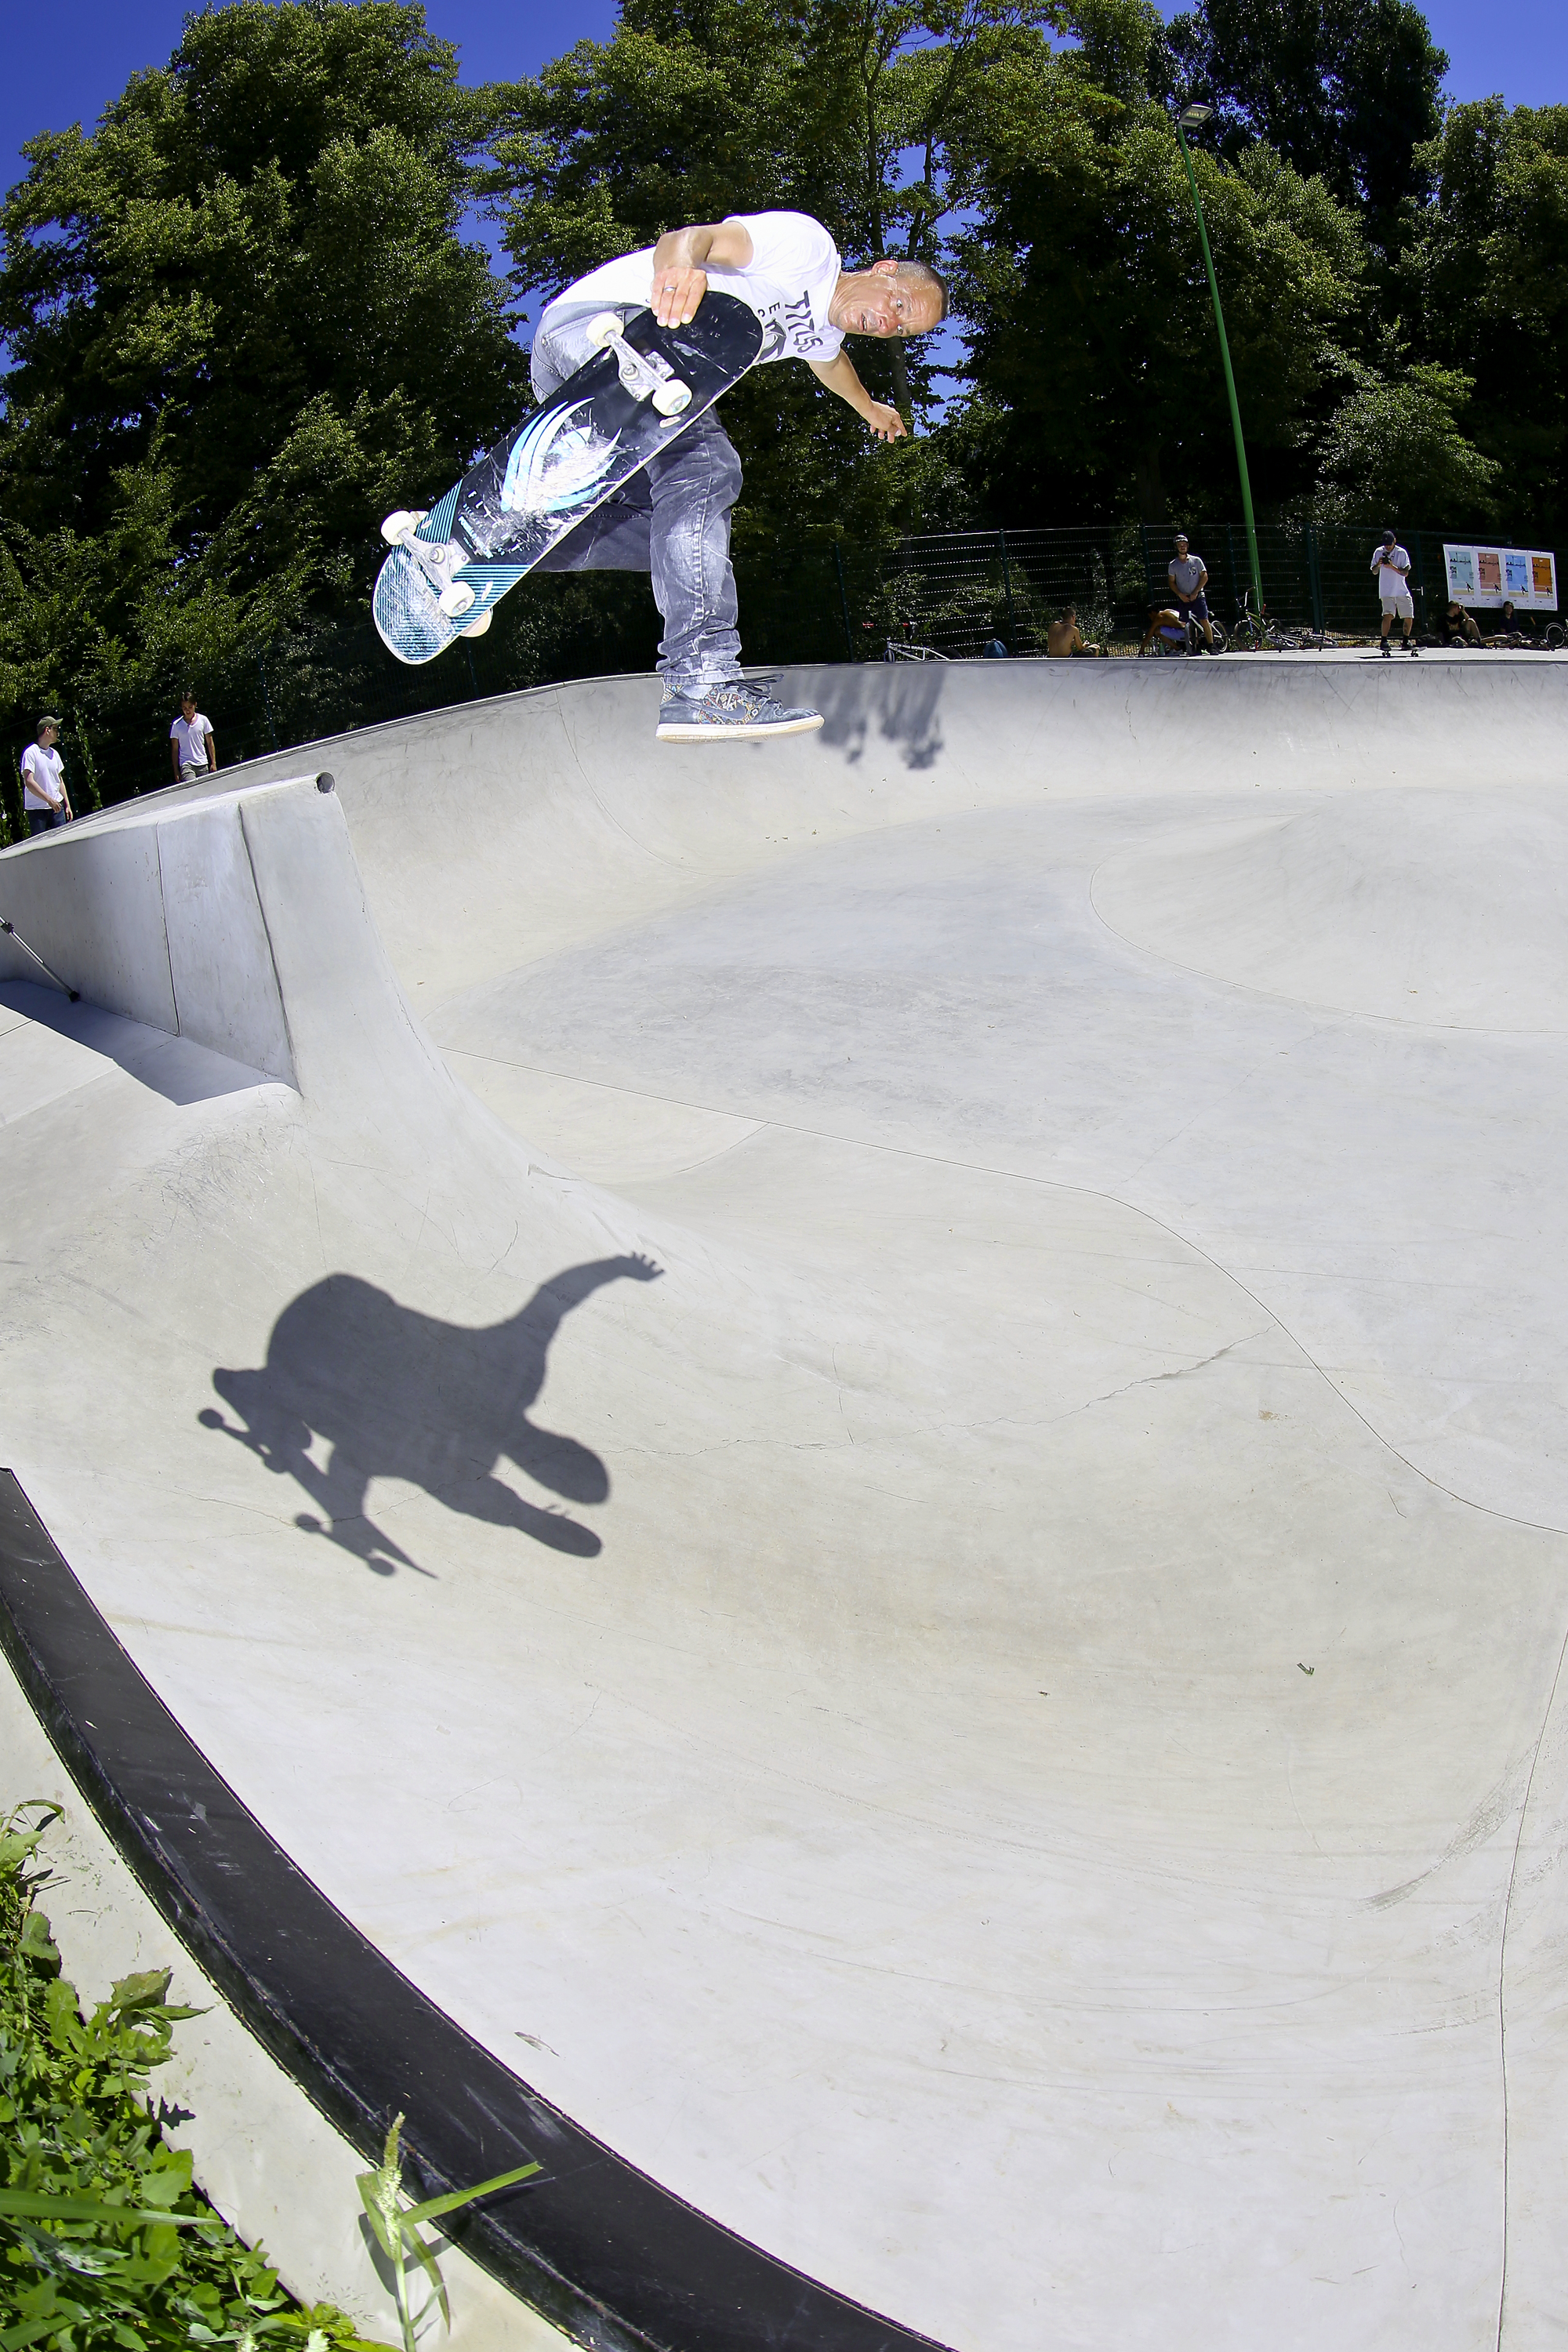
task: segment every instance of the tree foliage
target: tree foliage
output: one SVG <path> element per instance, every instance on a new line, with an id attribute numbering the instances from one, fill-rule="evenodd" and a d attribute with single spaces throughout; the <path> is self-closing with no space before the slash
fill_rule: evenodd
<path id="1" fill-rule="evenodd" d="M 1202 0 L 1198 8 L 1173 20 L 1169 37 L 1181 97 L 1202 97 L 1216 107 L 1222 151 L 1234 161 L 1255 142 L 1267 142 L 1304 177 L 1319 176 L 1342 203 L 1363 206 L 1369 232 L 1380 247 L 1395 242 L 1402 213 L 1423 189 L 1423 168 L 1416 151 L 1441 127 L 1440 85 L 1448 63 L 1414 0 Z"/>
<path id="2" fill-rule="evenodd" d="M 1500 465 L 1508 491 L 1505 509 L 1535 536 L 1568 530 L 1568 385 L 1563 363 L 1568 342 L 1568 106 L 1511 110 L 1494 99 L 1456 108 L 1420 159 L 1434 189 L 1405 258 L 1400 288 L 1414 339 L 1425 355 L 1468 378 L 1474 386 L 1468 422 L 1479 444 Z"/>
<path id="3" fill-rule="evenodd" d="M 521 402 L 522 370 L 503 288 L 460 230 L 472 150 L 488 125 L 481 100 L 458 84 L 456 52 L 426 34 L 421 9 L 392 0 L 240 0 L 191 18 L 169 67 L 137 74 L 93 131 L 44 132 L 26 145 L 29 169 L 0 215 L 0 325 L 13 354 L 0 436 L 2 688 L 14 703 L 68 696 L 83 726 L 115 732 L 122 710 L 169 695 L 184 671 L 209 677 L 313 614 L 357 607 L 368 589 L 380 514 L 442 487 Z"/>
<path id="4" fill-rule="evenodd" d="M 973 217 L 956 237 L 958 301 L 970 324 L 973 410 L 959 426 L 996 512 L 1025 506 L 1043 520 L 1112 513 L 1134 500 L 1148 519 L 1235 478 L 1228 411 L 1189 184 L 1169 117 L 1151 89 L 1162 56 L 1157 18 L 1142 0 L 1095 0 L 1073 13 L 1085 36 L 1080 48 L 1016 57 L 988 79 L 969 109 L 964 178 Z M 1203 152 L 1195 160 L 1258 485 L 1265 499 L 1292 493 L 1304 473 L 1331 344 L 1358 302 L 1364 252 L 1358 222 L 1318 178 L 1303 179 L 1270 146 L 1254 145 L 1233 166 Z"/>

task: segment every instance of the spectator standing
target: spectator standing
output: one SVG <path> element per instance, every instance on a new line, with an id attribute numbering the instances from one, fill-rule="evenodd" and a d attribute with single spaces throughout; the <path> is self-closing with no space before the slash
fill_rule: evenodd
<path id="1" fill-rule="evenodd" d="M 1060 619 L 1050 624 L 1047 629 L 1047 657 L 1058 658 L 1097 656 L 1103 655 L 1104 649 L 1100 645 L 1085 643 L 1079 629 L 1076 607 L 1068 605 Z"/>
<path id="2" fill-rule="evenodd" d="M 1174 542 L 1175 551 L 1167 572 L 1175 608 L 1184 623 L 1191 616 L 1198 618 L 1209 653 L 1216 652 L 1205 593 L 1208 576 L 1203 559 L 1190 551 L 1186 534 L 1177 533 Z"/>
<path id="3" fill-rule="evenodd" d="M 73 815 L 65 782 L 63 762 L 57 749 L 59 721 L 47 714 L 40 719 L 37 739 L 23 753 L 21 763 L 24 811 L 30 837 L 73 820 Z"/>
<path id="4" fill-rule="evenodd" d="M 182 713 L 171 723 L 170 737 L 174 781 L 181 783 L 217 770 L 216 737 L 209 719 L 198 710 L 194 688 L 186 688 L 182 697 Z"/>
<path id="5" fill-rule="evenodd" d="M 1414 636 L 1415 605 L 1409 588 L 1410 555 L 1398 542 L 1395 532 L 1390 528 L 1384 532 L 1381 545 L 1374 549 L 1369 569 L 1376 572 L 1382 603 L 1381 653 L 1385 659 L 1393 657 L 1389 639 L 1392 624 L 1395 617 L 1402 619 L 1405 649 L 1413 657 L 1419 654 Z"/>

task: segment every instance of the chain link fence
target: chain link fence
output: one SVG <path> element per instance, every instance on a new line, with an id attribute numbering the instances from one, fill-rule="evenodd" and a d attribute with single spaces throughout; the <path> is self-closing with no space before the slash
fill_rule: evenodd
<path id="1" fill-rule="evenodd" d="M 991 530 L 919 537 L 872 548 L 845 541 L 737 552 L 746 661 L 760 667 L 884 659 L 898 653 L 971 658 L 995 644 L 1015 658 L 1043 655 L 1048 624 L 1072 604 L 1085 637 L 1125 655 L 1136 651 L 1152 604 L 1164 602 L 1174 530 L 1183 528 L 1208 567 L 1210 609 L 1229 626 L 1251 579 L 1245 530 L 1239 523 L 1192 515 L 1162 528 L 1128 522 L 1085 529 Z M 525 583 L 503 602 L 486 637 L 459 644 L 424 668 L 405 668 L 384 650 L 369 620 L 318 624 L 230 659 L 220 677 L 197 680 L 203 708 L 213 720 L 224 766 L 340 732 L 563 679 L 653 667 L 659 625 L 646 578 L 637 574 L 552 575 Z M 1258 532 L 1266 606 L 1278 623 L 1352 642 L 1375 636 L 1381 611 L 1370 562 L 1380 527 L 1266 524 Z M 79 812 L 168 782 L 170 702 L 109 739 L 68 710 L 61 745 Z M 1447 594 L 1441 531 L 1405 531 L 1420 634 L 1434 632 Z M 0 838 L 24 835 L 18 776 L 23 737 L 10 746 L 9 775 L 0 792 Z"/>

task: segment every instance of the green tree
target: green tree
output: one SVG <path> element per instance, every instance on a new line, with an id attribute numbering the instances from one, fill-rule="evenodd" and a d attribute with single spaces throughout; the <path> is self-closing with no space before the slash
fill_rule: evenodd
<path id="1" fill-rule="evenodd" d="M 191 18 L 169 67 L 137 74 L 93 131 L 43 132 L 26 146 L 30 169 L 0 214 L 0 326 L 15 355 L 0 421 L 0 496 L 6 520 L 0 601 L 11 699 L 59 698 L 121 752 L 184 670 L 220 676 L 276 635 L 329 614 L 363 611 L 384 510 L 437 493 L 522 403 L 522 356 L 510 337 L 505 289 L 459 229 L 471 190 L 470 154 L 489 126 L 483 100 L 458 85 L 456 52 L 426 33 L 422 8 L 393 0 L 240 0 Z"/>
<path id="2" fill-rule="evenodd" d="M 1425 16 L 1412 0 L 1201 0 L 1198 8 L 1173 20 L 1169 37 L 1181 96 L 1201 96 L 1217 108 L 1222 149 L 1234 161 L 1256 140 L 1268 143 L 1303 176 L 1320 176 L 1342 202 L 1361 205 L 1372 241 L 1384 250 L 1397 244 L 1404 212 L 1424 191 L 1419 147 L 1436 134 L 1443 120 L 1440 87 L 1449 59 L 1434 43 Z"/>
<path id="3" fill-rule="evenodd" d="M 1042 23 L 1062 21 L 1058 0 L 626 0 L 610 42 L 584 44 L 505 95 L 489 184 L 521 294 L 547 297 L 606 258 L 651 244 L 665 228 L 741 212 L 795 207 L 823 220 L 852 267 L 889 252 L 936 258 L 944 218 L 956 196 L 950 142 L 972 84 Z M 742 562 L 848 530 L 861 538 L 918 524 L 931 507 L 951 519 L 956 486 L 943 463 L 921 448 L 870 449 L 862 426 L 798 368 L 759 369 L 726 400 L 725 417 L 749 477 L 736 532 Z M 931 372 L 919 349 L 856 343 L 856 367 L 872 390 L 919 416 L 931 402 Z"/>
<path id="4" fill-rule="evenodd" d="M 952 431 L 994 515 L 1047 519 L 1121 513 L 1131 500 L 1147 520 L 1163 520 L 1173 500 L 1236 499 L 1234 446 L 1189 187 L 1168 114 L 1150 89 L 1163 58 L 1158 20 L 1144 0 L 1092 0 L 1070 12 L 1085 36 L 1079 49 L 1012 58 L 984 79 L 969 110 L 966 184 L 973 221 L 955 241 L 959 303 L 970 323 L 972 399 Z M 1356 220 L 1317 178 L 1303 178 L 1267 145 L 1255 144 L 1233 165 L 1202 152 L 1195 159 L 1224 302 L 1256 489 L 1265 503 L 1295 495 L 1310 480 L 1310 450 L 1332 338 L 1357 306 L 1365 253 Z"/>
<path id="5" fill-rule="evenodd" d="M 1479 448 L 1500 466 L 1510 528 L 1528 540 L 1568 533 L 1568 388 L 1561 361 L 1568 337 L 1568 106 L 1511 110 L 1497 98 L 1455 108 L 1421 160 L 1433 179 L 1434 196 L 1421 215 L 1401 281 L 1413 341 L 1423 354 L 1473 381 L 1470 429 Z"/>
<path id="6" fill-rule="evenodd" d="M 1486 528 L 1496 518 L 1500 467 L 1467 440 L 1458 423 L 1473 390 L 1469 377 L 1431 363 L 1417 363 L 1386 376 L 1350 361 L 1346 363 L 1352 387 L 1333 411 L 1316 449 L 1319 485 L 1311 501 L 1314 515 L 1326 521 L 1362 521 L 1373 516 L 1428 520 L 1456 530 Z"/>

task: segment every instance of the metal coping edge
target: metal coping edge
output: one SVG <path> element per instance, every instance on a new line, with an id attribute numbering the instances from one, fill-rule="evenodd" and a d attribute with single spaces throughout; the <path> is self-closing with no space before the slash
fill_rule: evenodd
<path id="1" fill-rule="evenodd" d="M 938 2342 L 888 2320 L 791 2268 L 659 2186 L 551 2105 L 426 1997 L 308 1879 L 195 1747 L 132 1659 L 64 1559 L 11 1469 L 0 1469 L 0 1649 L 78 1789 L 149 1898 L 253 2035 L 351 2144 L 374 2161 L 395 2113 L 405 2110 L 406 2168 L 423 2194 L 440 2194 L 536 2155 L 545 2174 L 454 2220 L 452 2241 L 567 2336 L 602 2352 L 945 2352 Z"/>

